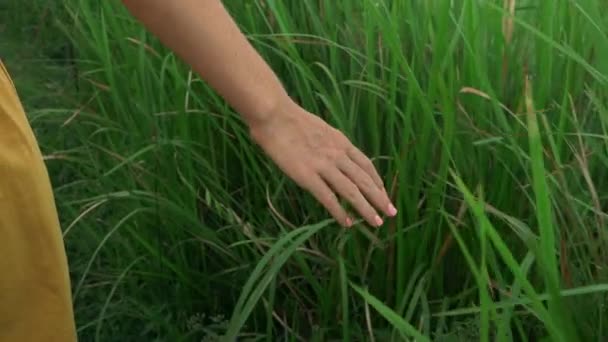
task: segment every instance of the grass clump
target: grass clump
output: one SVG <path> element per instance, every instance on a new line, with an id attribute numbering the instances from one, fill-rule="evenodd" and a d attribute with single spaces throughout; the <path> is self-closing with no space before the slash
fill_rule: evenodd
<path id="1" fill-rule="evenodd" d="M 606 228 L 608 75 L 608 20 L 602 15 L 608 8 L 602 0 L 536 1 L 495 0 L 473 1 L 225 1 L 227 7 L 300 104 L 340 129 L 374 159 L 401 214 L 378 231 L 359 224 L 353 230 L 341 230 L 313 198 L 293 185 L 251 142 L 240 118 L 204 82 L 129 16 L 117 1 L 65 0 L 50 10 L 55 16 L 53 31 L 74 49 L 72 93 L 59 111 L 51 105 L 30 113 L 35 126 L 49 129 L 39 135 L 54 181 L 72 268 L 79 335 L 85 340 L 160 340 L 183 341 L 225 337 L 258 340 L 390 340 L 572 341 L 603 340 L 606 336 Z"/>

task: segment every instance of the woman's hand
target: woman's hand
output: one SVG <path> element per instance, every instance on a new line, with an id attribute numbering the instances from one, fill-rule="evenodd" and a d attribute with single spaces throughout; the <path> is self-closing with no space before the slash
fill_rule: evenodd
<path id="1" fill-rule="evenodd" d="M 180 56 L 241 115 L 250 128 L 253 138 L 289 177 L 313 194 L 343 226 L 351 226 L 353 221 L 339 204 L 336 194 L 349 201 L 362 216 L 373 226 L 381 226 L 382 220 L 375 209 L 392 216 L 396 214 L 380 179 L 372 164 L 343 134 L 289 100 L 285 90 L 278 78 L 242 33 L 220 0 L 182 0 L 178 1 L 156 0 L 123 0 L 128 9 L 153 33 L 165 44 Z"/>
<path id="2" fill-rule="evenodd" d="M 338 196 L 348 201 L 371 226 L 380 226 L 383 222 L 376 210 L 393 217 L 397 212 L 389 198 L 382 181 L 370 160 L 358 149 L 354 146 L 344 134 L 329 125 L 320 118 L 306 111 L 291 101 L 285 101 L 288 103 L 277 107 L 265 120 L 250 124 L 250 130 L 253 139 L 279 167 L 280 169 L 300 186 L 309 191 L 331 214 L 341 225 L 348 227 L 352 225 L 353 220 L 339 203 Z"/>

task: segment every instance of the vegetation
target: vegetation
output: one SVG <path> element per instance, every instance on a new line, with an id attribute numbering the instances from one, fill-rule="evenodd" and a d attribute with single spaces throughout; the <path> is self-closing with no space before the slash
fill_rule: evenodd
<path id="1" fill-rule="evenodd" d="M 607 3 L 601 0 L 325 1 L 234 0 L 224 2 L 250 39 L 274 68 L 296 101 L 343 131 L 376 162 L 400 213 L 378 230 L 360 222 L 348 231 L 339 227 L 313 198 L 293 184 L 253 145 L 239 116 L 184 64 L 130 17 L 119 1 L 67 0 L 56 2 L 11 0 L 5 5 L 1 44 L 14 50 L 22 43 L 37 67 L 22 68 L 28 60 L 7 57 L 15 77 L 40 140 L 54 184 L 69 255 L 79 335 L 83 341 L 190 341 L 231 339 L 309 341 L 343 340 L 490 341 L 602 341 L 607 338 L 606 295 L 608 288 L 607 209 L 608 171 L 608 30 Z M 60 92 L 50 96 L 48 85 L 32 82 L 50 77 Z M 59 70 L 54 77 L 42 70 Z"/>

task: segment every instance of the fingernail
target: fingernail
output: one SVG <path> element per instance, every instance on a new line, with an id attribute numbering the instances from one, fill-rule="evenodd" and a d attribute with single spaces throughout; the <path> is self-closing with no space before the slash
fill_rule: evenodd
<path id="1" fill-rule="evenodd" d="M 381 226 L 383 224 L 383 220 L 378 216 L 376 214 L 375 219 L 375 221 L 377 225 L 377 226 Z"/>
<path id="2" fill-rule="evenodd" d="M 351 218 L 347 218 L 346 221 L 346 225 L 347 227 L 351 227 L 352 225 L 352 220 Z"/>
<path id="3" fill-rule="evenodd" d="M 395 216 L 397 214 L 397 210 L 394 206 L 393 204 L 389 204 L 388 211 L 389 215 L 391 216 Z"/>

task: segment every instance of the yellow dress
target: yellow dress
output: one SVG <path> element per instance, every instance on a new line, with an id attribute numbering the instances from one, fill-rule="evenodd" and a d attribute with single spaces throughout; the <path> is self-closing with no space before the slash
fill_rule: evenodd
<path id="1" fill-rule="evenodd" d="M 8 73 L 0 60 L 0 342 L 56 342 L 71 342 L 76 340 L 68 266 L 50 181 L 38 145 Z"/>

